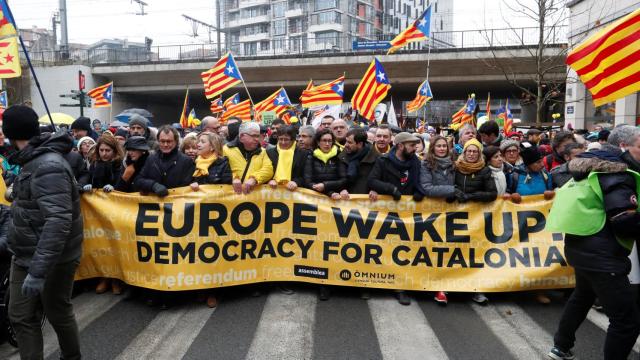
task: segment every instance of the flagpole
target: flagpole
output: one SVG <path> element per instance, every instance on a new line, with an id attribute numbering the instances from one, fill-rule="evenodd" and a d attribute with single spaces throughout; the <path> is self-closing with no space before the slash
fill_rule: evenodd
<path id="1" fill-rule="evenodd" d="M 29 54 L 25 45 L 22 38 L 19 33 L 17 24 L 8 3 L 6 3 L 9 17 L 13 20 L 13 24 L 15 28 L 16 34 L 18 38 L 26 58 L 28 65 L 33 76 L 34 81 L 38 90 L 51 124 L 55 130 L 55 125 L 52 118 L 48 105 L 46 101 L 40 84 L 32 64 Z"/>
<path id="2" fill-rule="evenodd" d="M 115 92 L 115 87 L 112 81 L 112 84 L 111 89 L 112 87 L 111 94 L 111 102 L 109 112 L 109 117 L 108 124 L 110 125 L 112 121 L 113 117 L 112 116 L 113 105 Z"/>
<path id="3" fill-rule="evenodd" d="M 242 83 L 245 89 L 251 103 L 253 109 L 254 106 L 254 103 L 250 94 L 243 76 L 242 75 L 239 66 L 236 65 L 236 68 L 241 78 Z"/>

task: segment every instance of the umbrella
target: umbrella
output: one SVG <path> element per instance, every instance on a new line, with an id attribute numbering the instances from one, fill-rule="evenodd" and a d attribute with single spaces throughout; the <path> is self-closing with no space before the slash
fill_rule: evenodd
<path id="1" fill-rule="evenodd" d="M 58 125 L 62 124 L 71 125 L 75 119 L 75 118 L 69 115 L 62 113 L 51 113 L 51 117 L 53 120 L 54 124 Z M 43 115 L 43 116 L 39 118 L 38 122 L 45 125 L 50 123 L 49 116 L 47 115 Z"/>
<path id="2" fill-rule="evenodd" d="M 128 123 L 118 120 L 117 120 L 110 123 L 109 126 L 114 127 L 127 127 L 128 125 Z"/>
<path id="3" fill-rule="evenodd" d="M 134 114 L 140 115 L 144 117 L 148 120 L 148 125 L 150 126 L 151 125 L 151 121 L 153 118 L 153 114 L 152 114 L 148 111 L 144 109 L 135 108 L 131 108 L 123 111 L 119 114 L 114 117 L 117 119 L 123 122 L 128 123 L 130 117 Z"/>

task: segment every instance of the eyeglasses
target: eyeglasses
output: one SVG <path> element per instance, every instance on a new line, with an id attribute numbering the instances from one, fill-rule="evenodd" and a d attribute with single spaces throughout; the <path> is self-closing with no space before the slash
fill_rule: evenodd
<path id="1" fill-rule="evenodd" d="M 331 139 L 320 139 L 320 141 L 318 142 L 323 143 L 333 143 L 333 140 Z"/>
<path id="2" fill-rule="evenodd" d="M 260 134 L 253 134 L 245 133 L 242 135 L 246 135 L 251 137 L 255 139 L 259 139 L 260 138 Z"/>
<path id="3" fill-rule="evenodd" d="M 160 140 L 159 143 L 165 145 L 170 145 L 175 143 L 175 141 L 173 140 Z"/>

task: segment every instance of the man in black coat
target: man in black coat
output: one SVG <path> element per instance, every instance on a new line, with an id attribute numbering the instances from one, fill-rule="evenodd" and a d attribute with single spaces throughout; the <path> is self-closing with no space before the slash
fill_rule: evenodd
<path id="1" fill-rule="evenodd" d="M 12 222 L 8 235 L 9 247 L 14 255 L 12 261 L 10 288 L 9 316 L 16 332 L 21 359 L 43 359 L 41 324 L 37 313 L 43 311 L 57 333 L 63 359 L 81 359 L 78 330 L 70 300 L 75 271 L 79 263 L 83 236 L 83 222 L 80 207 L 80 198 L 72 169 L 63 156 L 73 148 L 72 138 L 65 132 L 39 135 L 38 116 L 31 108 L 24 106 L 12 106 L 6 110 L 3 116 L 3 131 L 19 151 L 8 158 L 11 163 L 22 166 L 22 170 L 7 193 L 8 200 L 12 200 Z"/>
<path id="2" fill-rule="evenodd" d="M 168 196 L 168 189 L 188 186 L 192 181 L 192 176 L 195 170 L 195 164 L 190 158 L 178 150 L 179 134 L 176 129 L 168 125 L 163 125 L 158 130 L 158 135 L 159 151 L 149 156 L 144 165 L 139 175 L 134 181 L 134 185 L 143 193 L 153 193 L 161 197 Z"/>
<path id="3" fill-rule="evenodd" d="M 368 186 L 368 179 L 379 155 L 372 144 L 369 143 L 367 134 L 365 130 L 361 128 L 355 128 L 347 131 L 344 149 L 339 155 L 339 159 L 345 163 L 347 168 L 347 189 L 342 192 L 340 196 L 348 198 L 349 194 L 369 194 L 372 201 L 376 201 L 377 197 L 375 192 L 370 192 Z"/>

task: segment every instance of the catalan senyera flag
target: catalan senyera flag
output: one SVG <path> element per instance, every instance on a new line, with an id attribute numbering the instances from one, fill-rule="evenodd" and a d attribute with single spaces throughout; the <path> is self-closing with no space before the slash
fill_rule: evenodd
<path id="1" fill-rule="evenodd" d="M 505 106 L 500 108 L 497 116 L 500 122 L 504 123 L 503 124 L 503 130 L 505 134 L 507 134 L 512 131 L 513 125 L 513 116 L 510 108 L 508 98 Z"/>
<path id="2" fill-rule="evenodd" d="M 327 83 L 312 87 L 303 91 L 300 99 L 303 108 L 309 108 L 324 105 L 335 105 L 342 104 L 344 93 L 344 76 L 342 76 L 337 79 Z"/>
<path id="3" fill-rule="evenodd" d="M 189 95 L 189 89 L 187 88 L 185 95 L 183 106 L 179 122 L 183 129 L 184 128 L 188 128 L 189 126 L 189 111 L 188 113 L 189 105 L 189 99 L 188 101 Z"/>
<path id="4" fill-rule="evenodd" d="M 0 0 L 0 38 L 8 36 L 17 36 L 16 28 L 14 19 L 10 16 L 9 8 L 6 0 Z"/>
<path id="5" fill-rule="evenodd" d="M 21 69 L 18 51 L 17 36 L 12 36 L 0 40 L 0 78 L 12 78 L 21 76 Z"/>
<path id="6" fill-rule="evenodd" d="M 575 47 L 567 56 L 566 63 L 579 75 L 580 79 L 591 92 L 594 104 L 597 107 L 636 92 L 640 91 L 640 7 L 634 11 L 593 35 Z"/>
<path id="7" fill-rule="evenodd" d="M 385 98 L 391 86 L 386 73 L 381 63 L 375 58 L 374 58 L 357 87 L 351 101 L 353 109 L 359 112 L 361 116 L 371 121 L 373 118 L 374 111 L 377 104 Z"/>
<path id="8" fill-rule="evenodd" d="M 421 108 L 426 105 L 427 102 L 433 98 L 433 94 L 432 94 L 430 86 L 426 79 L 420 86 L 418 90 L 414 99 L 406 105 L 407 111 L 410 112 L 416 112 Z"/>
<path id="9" fill-rule="evenodd" d="M 210 112 L 213 114 L 221 113 L 224 109 L 223 108 L 223 104 L 222 99 L 223 98 L 219 97 L 218 98 L 212 101 L 211 100 L 210 108 Z"/>
<path id="10" fill-rule="evenodd" d="M 112 104 L 113 86 L 113 82 L 108 83 L 90 90 L 87 94 L 90 98 L 94 100 L 94 105 L 92 106 L 98 108 L 101 107 L 110 107 Z"/>
<path id="11" fill-rule="evenodd" d="M 254 105 L 254 111 L 256 119 L 259 119 L 262 112 L 267 111 L 275 111 L 278 116 L 285 112 L 288 108 L 292 106 L 288 96 L 284 88 L 281 88 L 262 101 Z"/>
<path id="12" fill-rule="evenodd" d="M 429 5 L 419 18 L 414 21 L 411 26 L 410 26 L 395 37 L 394 39 L 390 41 L 391 47 L 386 54 L 392 54 L 399 49 L 411 42 L 420 41 L 428 39 L 430 35 L 431 19 L 431 5 Z"/>
<path id="13" fill-rule="evenodd" d="M 242 122 L 251 121 L 251 103 L 249 99 L 241 102 L 239 100 L 239 95 L 237 94 L 232 97 L 233 101 L 225 107 L 226 109 L 222 116 L 222 121 L 226 122 L 229 118 L 234 117 L 240 118 Z"/>
<path id="14" fill-rule="evenodd" d="M 242 77 L 231 53 L 228 53 L 220 58 L 216 64 L 211 69 L 201 73 L 201 77 L 204 84 L 204 91 L 207 99 L 212 99 L 221 94 L 226 90 L 242 82 Z"/>
<path id="15" fill-rule="evenodd" d="M 462 125 L 466 123 L 470 123 L 475 125 L 475 121 L 474 116 L 476 105 L 475 95 L 472 94 L 468 99 L 465 105 L 457 112 L 452 116 L 452 126 L 456 129 Z"/>

